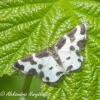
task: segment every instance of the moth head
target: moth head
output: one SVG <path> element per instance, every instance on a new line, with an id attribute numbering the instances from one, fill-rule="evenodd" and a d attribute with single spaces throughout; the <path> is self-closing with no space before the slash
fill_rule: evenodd
<path id="1" fill-rule="evenodd" d="M 49 47 L 49 54 L 53 56 L 56 56 L 57 54 L 57 49 L 53 47 Z"/>

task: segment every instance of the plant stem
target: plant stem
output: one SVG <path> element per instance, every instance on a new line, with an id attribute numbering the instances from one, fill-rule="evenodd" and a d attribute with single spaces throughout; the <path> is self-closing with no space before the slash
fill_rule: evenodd
<path id="1" fill-rule="evenodd" d="M 27 93 L 28 94 L 30 86 L 32 81 L 32 77 L 26 76 L 22 90 L 23 93 Z"/>
<path id="2" fill-rule="evenodd" d="M 26 76 L 25 79 L 24 84 L 22 89 L 22 93 L 25 94 L 27 94 L 27 96 L 21 96 L 19 100 L 26 100 L 26 98 L 28 95 L 30 87 L 32 81 L 32 77 Z"/>

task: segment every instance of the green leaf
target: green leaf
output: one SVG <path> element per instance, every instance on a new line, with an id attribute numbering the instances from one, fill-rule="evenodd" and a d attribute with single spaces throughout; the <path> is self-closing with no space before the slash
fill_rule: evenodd
<path id="1" fill-rule="evenodd" d="M 48 96 L 48 100 L 100 100 L 100 45 L 100 1 L 98 0 L 1 0 L 0 3 L 0 77 L 4 74 L 12 75 L 11 74 L 15 71 L 11 69 L 11 65 L 16 61 L 22 57 L 24 57 L 29 54 L 40 51 L 46 48 L 47 47 L 54 45 L 59 38 L 65 34 L 78 24 L 86 22 L 87 23 L 89 27 L 88 32 L 88 39 L 86 47 L 84 51 L 83 52 L 85 59 L 84 65 L 82 70 L 76 73 L 68 75 L 65 76 L 61 82 L 57 85 L 56 86 L 48 85 L 44 83 L 42 85 L 42 91 L 44 95 Z"/>

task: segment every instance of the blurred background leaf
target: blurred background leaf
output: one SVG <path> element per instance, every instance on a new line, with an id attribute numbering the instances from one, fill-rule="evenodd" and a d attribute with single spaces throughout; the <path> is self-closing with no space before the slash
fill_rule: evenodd
<path id="1" fill-rule="evenodd" d="M 44 83 L 42 83 L 42 91 L 47 97 L 48 95 L 48 100 L 100 100 L 100 46 L 100 1 L 98 0 L 1 0 L 0 3 L 0 76 L 5 75 L 3 74 L 11 75 L 15 72 L 12 70 L 11 66 L 14 62 L 23 57 L 24 57 L 29 54 L 40 51 L 46 48 L 47 47 L 54 45 L 58 39 L 72 29 L 72 28 L 81 23 L 87 23 L 89 27 L 88 34 L 88 39 L 86 47 L 83 53 L 85 57 L 85 60 L 83 68 L 81 71 L 73 74 L 67 75 L 64 78 L 58 85 L 54 86 L 48 85 Z M 0 87 L 0 91 L 5 89 L 2 88 L 6 86 L 10 87 L 6 84 L 2 84 L 8 80 L 12 80 L 12 84 L 14 82 L 16 78 L 11 78 L 12 76 L 11 77 L 3 76 L 0 80 L 1 84 Z M 13 90 L 13 89 L 17 91 L 16 88 L 20 86 L 17 85 L 20 84 L 21 76 L 18 76 L 18 80 L 16 80 L 16 86 L 10 88 Z M 41 86 L 37 84 L 39 88 Z M 34 91 L 34 87 L 33 85 L 33 89 Z M 10 90 L 9 87 L 8 90 Z M 13 88 L 16 87 L 15 89 Z"/>
<path id="2" fill-rule="evenodd" d="M 21 91 L 22 89 L 24 83 L 25 77 L 25 76 L 14 75 L 10 76 L 5 75 L 1 78 L 0 79 L 0 100 L 19 100 L 19 96 L 15 96 L 18 94 L 22 94 L 20 93 L 25 94 Z M 41 82 L 41 80 L 37 77 L 38 78 L 33 78 L 33 81 L 32 81 L 29 93 L 27 97 L 27 100 L 46 100 L 46 97 L 43 97 L 40 90 Z M 2 94 L 2 93 L 5 93 L 3 97 Z M 14 96 L 11 95 L 15 94 L 14 95 Z"/>

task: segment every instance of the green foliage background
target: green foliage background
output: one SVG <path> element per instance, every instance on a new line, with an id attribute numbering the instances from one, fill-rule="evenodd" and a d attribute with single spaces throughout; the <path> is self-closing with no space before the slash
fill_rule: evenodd
<path id="1" fill-rule="evenodd" d="M 58 39 L 69 31 L 78 24 L 86 22 L 87 23 L 89 27 L 88 32 L 88 39 L 86 47 L 83 53 L 85 60 L 83 68 L 81 71 L 64 77 L 63 81 L 62 81 L 56 86 L 51 86 L 44 83 L 42 83 L 42 93 L 48 96 L 48 100 L 100 100 L 100 38 L 100 1 L 98 0 L 1 0 L 0 3 L 0 76 L 3 76 L 4 74 L 11 75 L 15 72 L 12 70 L 11 65 L 16 61 L 22 57 L 24 57 L 29 54 L 40 51 L 46 48 L 47 47 L 54 45 Z M 16 82 L 16 87 L 18 87 L 17 82 L 19 85 L 19 81 Z"/>
<path id="2" fill-rule="evenodd" d="M 24 94 L 26 94 L 22 92 L 22 90 L 25 78 L 23 75 L 23 77 L 18 75 L 14 75 L 10 76 L 5 75 L 1 78 L 0 79 L 0 100 L 23 100 L 18 96 L 10 96 L 14 93 L 16 94 L 14 95 L 18 94 L 22 94 L 20 93 Z M 33 78 L 30 89 L 29 93 L 26 99 L 27 100 L 47 100 L 45 96 L 44 98 L 41 94 L 41 90 L 40 88 L 41 84 L 41 81 L 39 77 L 35 78 Z"/>

